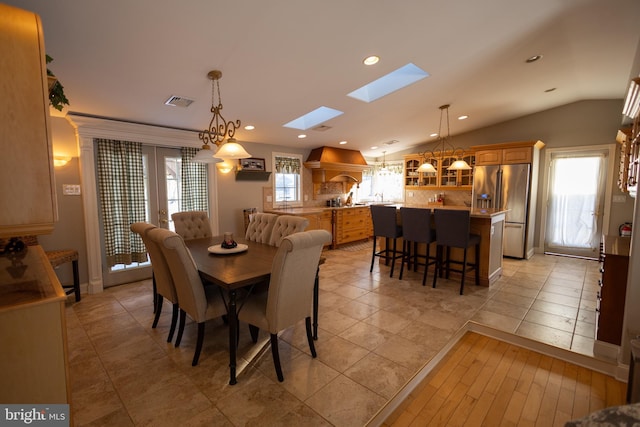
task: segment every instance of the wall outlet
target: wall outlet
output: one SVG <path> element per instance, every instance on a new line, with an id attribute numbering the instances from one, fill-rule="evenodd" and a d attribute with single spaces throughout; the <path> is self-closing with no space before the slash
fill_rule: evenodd
<path id="1" fill-rule="evenodd" d="M 81 193 L 81 189 L 80 185 L 77 185 L 63 184 L 63 195 L 80 195 Z"/>
<path id="2" fill-rule="evenodd" d="M 626 196 L 624 195 L 614 195 L 612 198 L 612 202 L 615 203 L 625 203 L 626 201 Z"/>
<path id="3" fill-rule="evenodd" d="M 305 202 L 309 200 L 307 199 L 309 199 L 307 194 L 304 195 L 304 200 Z"/>
<path id="4" fill-rule="evenodd" d="M 409 191 L 407 194 L 408 197 L 414 197 L 414 193 L 413 191 Z"/>
<path id="5" fill-rule="evenodd" d="M 271 195 L 267 195 L 266 197 L 266 201 L 270 203 L 273 200 Z"/>

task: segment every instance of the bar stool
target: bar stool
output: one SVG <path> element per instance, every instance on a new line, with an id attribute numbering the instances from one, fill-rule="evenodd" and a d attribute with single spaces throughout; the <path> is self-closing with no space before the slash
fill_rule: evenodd
<path id="1" fill-rule="evenodd" d="M 432 220 L 432 214 L 430 209 L 400 207 L 402 223 L 403 255 L 399 279 L 402 279 L 404 270 L 405 263 L 407 263 L 410 270 L 413 263 L 414 271 L 417 271 L 417 266 L 425 266 L 423 277 L 422 284 L 425 287 L 427 274 L 430 265 L 435 265 L 433 282 L 435 287 L 437 268 L 437 258 L 430 256 L 430 244 L 436 241 L 436 233 L 431 224 Z M 418 254 L 418 243 L 426 243 L 426 255 Z"/>
<path id="2" fill-rule="evenodd" d="M 446 278 L 449 279 L 449 272 L 452 271 L 461 273 L 461 278 L 460 295 L 463 295 L 464 284 L 466 271 L 474 269 L 476 286 L 479 284 L 480 235 L 470 234 L 470 212 L 466 210 L 456 210 L 436 209 L 434 213 L 438 248 L 436 270 L 442 274 L 442 247 L 446 247 Z M 450 259 L 450 251 L 451 247 L 464 249 L 463 262 Z M 475 263 L 471 264 L 467 264 L 467 249 L 475 245 Z M 460 270 L 450 269 L 450 263 L 461 264 L 462 266 Z M 436 288 L 436 278 L 434 277 L 433 287 Z"/>
<path id="3" fill-rule="evenodd" d="M 390 277 L 394 276 L 393 275 L 395 260 L 402 258 L 402 251 L 397 251 L 397 238 L 402 237 L 402 226 L 397 224 L 397 208 L 393 206 L 371 205 L 371 214 L 373 225 L 373 247 L 370 271 L 372 273 L 375 258 L 376 256 L 385 258 L 385 265 L 391 260 L 391 266 Z M 385 237 L 385 249 L 376 252 L 377 237 Z M 393 248 L 389 249 L 390 239 L 393 239 Z"/>

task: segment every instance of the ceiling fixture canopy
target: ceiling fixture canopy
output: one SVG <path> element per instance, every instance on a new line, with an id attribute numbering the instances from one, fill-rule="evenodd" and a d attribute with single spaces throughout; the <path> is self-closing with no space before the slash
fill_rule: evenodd
<path id="1" fill-rule="evenodd" d="M 207 76 L 212 82 L 212 100 L 211 111 L 213 115 L 208 128 L 199 133 L 199 138 L 204 144 L 198 154 L 192 158 L 192 161 L 203 163 L 216 163 L 220 161 L 216 159 L 230 160 L 248 158 L 252 156 L 234 139 L 235 132 L 241 125 L 240 120 L 232 121 L 227 122 L 221 114 L 223 107 L 220 94 L 219 84 L 222 74 L 220 70 L 214 70 L 209 72 Z M 212 153 L 211 146 L 215 144 L 218 148 L 216 154 Z M 216 91 L 217 93 L 217 105 L 216 102 Z"/>
<path id="2" fill-rule="evenodd" d="M 440 120 L 438 133 L 439 138 L 433 150 L 427 150 L 418 154 L 423 158 L 423 163 L 419 166 L 418 171 L 425 173 L 435 173 L 437 170 L 434 165 L 430 163 L 430 159 L 446 157 L 456 157 L 457 159 L 446 170 L 469 170 L 473 168 L 462 158 L 464 155 L 464 150 L 460 148 L 456 148 L 452 145 L 451 141 L 449 121 L 449 103 L 439 107 L 440 111 Z M 442 136 L 442 123 L 446 110 L 446 128 L 447 132 L 446 136 Z"/>

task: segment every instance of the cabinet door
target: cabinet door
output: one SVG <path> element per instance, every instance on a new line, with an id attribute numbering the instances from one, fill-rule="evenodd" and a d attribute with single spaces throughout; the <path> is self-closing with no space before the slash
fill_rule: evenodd
<path id="1" fill-rule="evenodd" d="M 405 173 L 404 171 L 405 179 L 405 186 L 407 187 L 418 186 L 420 181 L 420 174 L 417 169 L 420 165 L 420 161 L 419 158 L 414 157 L 410 158 L 406 158 L 404 163 L 405 167 Z"/>
<path id="2" fill-rule="evenodd" d="M 475 156 L 475 164 L 480 166 L 481 165 L 498 165 L 502 163 L 502 150 L 479 150 L 481 151 L 476 151 Z"/>
<path id="3" fill-rule="evenodd" d="M 506 164 L 531 163 L 533 159 L 532 158 L 532 147 L 519 147 L 517 148 L 513 148 L 503 149 L 502 158 L 502 163 Z"/>
<path id="4" fill-rule="evenodd" d="M 0 71 L 3 81 L 0 87 L 0 122 L 2 126 L 2 134 L 0 138 L 0 177 L 3 187 L 0 197 L 0 236 L 50 233 L 57 217 L 51 148 L 49 129 L 47 80 L 44 56 L 44 41 L 39 17 L 31 12 L 0 4 Z"/>

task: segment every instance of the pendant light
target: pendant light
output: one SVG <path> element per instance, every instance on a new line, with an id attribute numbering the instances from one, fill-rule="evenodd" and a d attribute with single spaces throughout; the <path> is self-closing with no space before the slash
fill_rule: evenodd
<path id="1" fill-rule="evenodd" d="M 464 155 L 464 150 L 460 148 L 456 148 L 452 145 L 451 141 L 449 119 L 449 110 L 450 104 L 446 104 L 439 107 L 440 113 L 439 132 L 438 130 L 439 139 L 434 150 L 422 152 L 418 154 L 424 159 L 423 163 L 419 166 L 418 171 L 425 173 L 435 173 L 437 170 L 434 165 L 429 162 L 429 158 L 441 158 L 447 156 L 457 158 L 446 170 L 469 170 L 473 168 L 462 158 Z M 442 137 L 442 123 L 446 113 L 446 125 L 447 135 Z"/>

